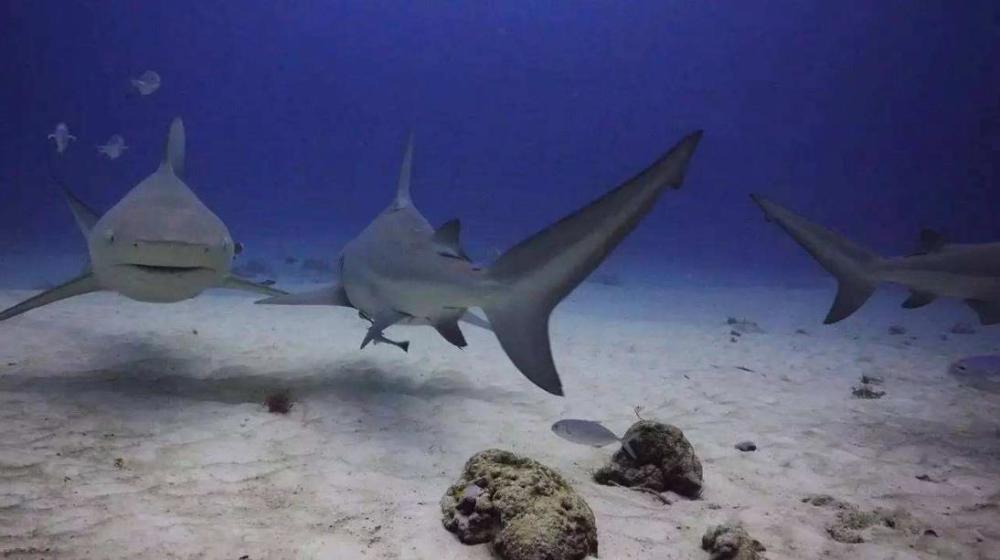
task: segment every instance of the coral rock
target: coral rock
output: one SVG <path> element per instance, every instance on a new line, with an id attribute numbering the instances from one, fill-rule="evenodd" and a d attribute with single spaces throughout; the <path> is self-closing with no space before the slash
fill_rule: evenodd
<path id="1" fill-rule="evenodd" d="M 690 498 L 697 498 L 701 493 L 703 485 L 702 466 L 692 447 L 679 428 L 671 425 L 645 420 L 641 420 L 628 429 L 621 441 L 635 454 L 634 458 L 624 447 L 615 453 L 610 463 L 594 474 L 595 481 L 602 484 L 618 484 L 629 487 L 644 487 L 658 492 L 671 491 Z"/>
<path id="2" fill-rule="evenodd" d="M 467 461 L 460 479 L 446 492 L 441 502 L 444 526 L 466 544 L 492 543 L 496 553 L 507 560 L 579 560 L 597 553 L 598 544 L 594 514 L 586 503 L 557 472 L 531 459 L 502 450 L 492 449 L 478 453 Z"/>

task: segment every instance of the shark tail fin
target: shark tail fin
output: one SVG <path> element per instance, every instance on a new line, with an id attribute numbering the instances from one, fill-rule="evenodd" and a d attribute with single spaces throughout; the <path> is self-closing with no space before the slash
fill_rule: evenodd
<path id="1" fill-rule="evenodd" d="M 501 345 L 518 369 L 536 385 L 557 396 L 564 393 L 552 358 L 548 328 L 549 317 L 554 307 L 585 279 L 636 226 L 651 209 L 664 190 L 681 186 L 689 162 L 702 136 L 699 131 L 685 137 L 674 147 L 645 170 L 608 193 L 517 245 L 502 255 L 488 270 L 488 278 L 501 287 L 498 293 L 481 306 Z"/>
<path id="2" fill-rule="evenodd" d="M 400 170 L 396 194 L 393 203 L 392 208 L 396 210 L 411 206 L 412 202 L 410 194 L 410 189 L 412 169 L 412 164 L 414 144 L 414 137 L 411 131 L 408 140 Z"/>
<path id="3" fill-rule="evenodd" d="M 182 119 L 176 116 L 171 123 L 164 149 L 164 158 L 161 166 L 172 170 L 176 175 L 180 176 L 184 174 L 185 154 L 185 131 Z"/>
<path id="4" fill-rule="evenodd" d="M 808 220 L 758 195 L 751 195 L 752 200 L 761 207 L 768 219 L 775 222 L 838 280 L 838 290 L 835 300 L 824 321 L 825 324 L 832 324 L 844 319 L 851 315 L 867 301 L 876 289 L 878 282 L 873 271 L 875 265 L 880 259 L 877 255 L 857 245 L 840 235 Z"/>

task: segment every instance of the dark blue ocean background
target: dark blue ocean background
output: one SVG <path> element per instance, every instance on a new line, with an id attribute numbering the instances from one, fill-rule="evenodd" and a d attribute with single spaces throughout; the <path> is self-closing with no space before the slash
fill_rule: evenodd
<path id="1" fill-rule="evenodd" d="M 342 241 L 361 229 L 391 199 L 406 134 L 417 135 L 413 199 L 434 224 L 459 216 L 471 251 L 481 261 L 578 207 L 637 172 L 693 129 L 707 131 L 683 190 L 669 193 L 609 263 L 643 272 L 656 282 L 793 285 L 833 282 L 749 202 L 748 193 L 759 192 L 882 253 L 905 253 L 913 247 L 920 227 L 936 227 L 958 242 L 1000 240 L 998 169 L 1000 146 L 1000 4 L 993 1 L 515 2 L 161 1 L 3 1 L 0 10 L 0 259 L 35 254 L 84 254 L 84 244 L 46 168 L 98 209 L 106 209 L 156 167 L 169 118 L 182 115 L 188 130 L 188 183 L 248 247 L 245 258 L 334 257 Z M 150 97 L 130 95 L 127 80 L 147 69 L 159 71 L 164 85 Z M 131 149 L 117 162 L 99 157 L 94 147 L 116 132 L 123 135 Z M 58 158 L 46 135 L 62 120 L 80 140 Z M 19 283 L 8 266 L 2 286 Z"/>

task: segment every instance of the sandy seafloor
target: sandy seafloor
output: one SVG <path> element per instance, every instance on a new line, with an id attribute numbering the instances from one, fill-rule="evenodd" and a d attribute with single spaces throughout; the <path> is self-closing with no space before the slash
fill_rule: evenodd
<path id="1" fill-rule="evenodd" d="M 94 294 L 59 303 L 0 324 L 0 558 L 413 559 L 486 559 L 488 547 L 463 545 L 442 527 L 439 500 L 472 453 L 495 446 L 528 455 L 561 471 L 585 498 L 597 517 L 601 559 L 700 559 L 700 538 L 710 524 L 738 519 L 766 546 L 768 559 L 1000 558 L 1000 396 L 962 386 L 945 372 L 950 361 L 971 354 L 1000 351 L 1000 327 L 941 338 L 956 321 L 974 322 L 972 314 L 954 302 L 940 302 L 918 312 L 898 310 L 901 293 L 884 290 L 854 318 L 829 328 L 820 324 L 832 297 L 832 285 L 813 289 L 616 286 L 586 283 L 555 311 L 551 324 L 554 352 L 568 397 L 555 398 L 533 386 L 511 365 L 490 333 L 466 325 L 469 348 L 454 349 L 428 327 L 393 328 L 388 336 L 413 342 L 408 355 L 386 345 L 358 350 L 366 324 L 348 309 L 254 306 L 254 296 L 220 291 L 174 305 L 140 304 L 112 294 Z M 550 423 L 565 416 L 599 420 L 620 433 L 633 422 L 636 405 L 644 415 L 682 428 L 704 463 L 704 499 L 663 505 L 649 495 L 594 484 L 589 477 L 614 451 L 573 445 L 550 434 Z M 841 544 L 826 535 L 834 513 L 800 501 L 818 492 L 865 507 L 904 508 L 938 537 L 880 528 L 864 544 Z M 850 391 L 863 373 L 885 377 L 885 398 L 856 400 Z M 288 415 L 269 414 L 262 402 L 266 393 L 289 390 L 295 403 Z M 767 332 L 730 339 L 727 316 L 755 319 Z M 26 290 L 0 290 L 3 308 L 33 293 Z M 746 438 L 756 442 L 759 451 L 743 454 L 732 447 Z M 906 335 L 889 336 L 887 327 L 895 322 L 909 329 Z"/>

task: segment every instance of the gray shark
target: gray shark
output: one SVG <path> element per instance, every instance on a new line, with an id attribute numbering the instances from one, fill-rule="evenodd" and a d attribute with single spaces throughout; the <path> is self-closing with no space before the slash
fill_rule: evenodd
<path id="1" fill-rule="evenodd" d="M 0 320 L 6 320 L 35 308 L 78 295 L 104 290 L 113 291 L 137 301 L 165 303 L 192 298 L 208 288 L 223 287 L 279 296 L 285 292 L 234 277 L 229 270 L 239 245 L 234 243 L 224 223 L 206 207 L 182 180 L 185 152 L 185 135 L 182 121 L 176 118 L 170 126 L 163 159 L 158 169 L 137 185 L 100 218 L 66 188 L 62 189 L 78 225 L 87 241 L 90 263 L 80 276 L 0 312 Z"/>
<path id="2" fill-rule="evenodd" d="M 370 323 L 361 348 L 372 342 L 394 344 L 405 350 L 408 344 L 385 339 L 383 330 L 394 324 L 426 324 L 434 327 L 449 343 L 462 348 L 467 343 L 457 321 L 476 317 L 465 314 L 469 308 L 482 308 L 499 342 L 513 363 L 529 380 L 554 395 L 564 394 L 550 348 L 548 322 L 552 309 L 583 281 L 639 223 L 667 187 L 680 188 L 688 165 L 702 135 L 700 131 L 686 137 L 643 172 L 579 210 L 511 248 L 489 267 L 479 267 L 469 260 L 459 240 L 460 223 L 453 219 L 435 230 L 413 204 L 410 193 L 413 151 L 412 136 L 405 152 L 395 199 L 370 225 L 344 247 L 339 259 L 339 283 L 319 291 L 268 298 L 257 303 L 301 305 L 334 305 L 356 308 Z"/>
<path id="3" fill-rule="evenodd" d="M 865 303 L 879 284 L 885 282 L 898 284 L 910 289 L 911 295 L 903 303 L 904 308 L 918 308 L 930 303 L 939 297 L 961 298 L 977 313 L 981 324 L 988 325 L 1000 323 L 1000 243 L 970 244 L 945 244 L 939 235 L 929 230 L 922 232 L 920 248 L 912 255 L 883 258 L 837 234 L 757 195 L 750 196 L 762 208 L 767 218 L 775 222 L 784 230 L 838 280 L 838 292 L 824 323 L 831 324 L 847 318 Z"/>

